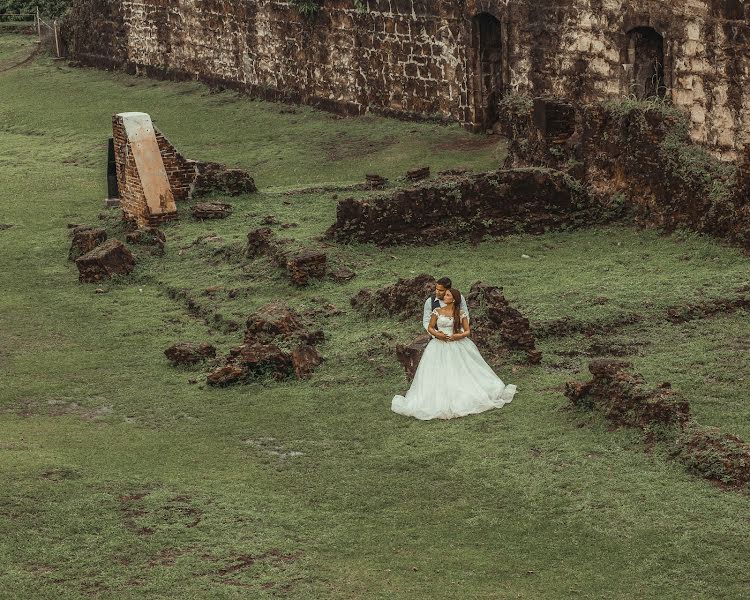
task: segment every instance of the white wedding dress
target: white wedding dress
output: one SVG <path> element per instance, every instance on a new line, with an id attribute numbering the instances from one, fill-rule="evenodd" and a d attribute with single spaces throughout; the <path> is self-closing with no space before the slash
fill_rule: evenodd
<path id="1" fill-rule="evenodd" d="M 484 360 L 474 342 L 467 337 L 456 341 L 448 342 L 432 339 L 425 348 L 410 388 L 405 397 L 397 395 L 393 399 L 391 408 L 394 412 L 422 420 L 447 419 L 483 412 L 510 403 L 516 392 L 516 385 L 505 385 Z M 439 315 L 435 327 L 447 335 L 453 333 L 453 318 L 441 315 L 436 310 L 432 313 Z"/>

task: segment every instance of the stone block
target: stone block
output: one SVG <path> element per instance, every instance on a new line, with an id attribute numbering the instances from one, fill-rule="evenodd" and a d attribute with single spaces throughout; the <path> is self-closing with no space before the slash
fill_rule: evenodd
<path id="1" fill-rule="evenodd" d="M 84 255 L 74 260 L 79 271 L 79 281 L 83 283 L 102 281 L 110 278 L 114 275 L 126 275 L 132 272 L 135 266 L 135 260 L 129 249 L 119 240 L 113 239 L 103 243 Z"/>

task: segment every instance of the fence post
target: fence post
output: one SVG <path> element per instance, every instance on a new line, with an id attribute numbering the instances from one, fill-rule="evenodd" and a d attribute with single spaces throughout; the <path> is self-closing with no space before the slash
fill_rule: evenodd
<path id="1" fill-rule="evenodd" d="M 56 51 L 56 57 L 60 59 L 60 48 L 59 44 L 58 31 L 57 20 L 56 18 L 53 22 L 53 28 L 55 41 Z"/>
<path id="2" fill-rule="evenodd" d="M 41 26 L 39 12 L 39 8 L 37 4 L 36 9 L 35 18 L 37 30 L 37 33 L 39 41 L 41 42 Z"/>

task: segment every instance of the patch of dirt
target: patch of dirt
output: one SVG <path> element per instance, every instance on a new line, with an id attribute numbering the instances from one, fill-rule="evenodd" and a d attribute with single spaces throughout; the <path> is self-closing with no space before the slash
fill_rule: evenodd
<path id="1" fill-rule="evenodd" d="M 269 455 L 282 459 L 292 458 L 304 456 L 304 452 L 289 449 L 282 445 L 275 438 L 267 436 L 255 439 L 250 438 L 242 441 L 243 444 L 255 447 Z"/>
<path id="2" fill-rule="evenodd" d="M 740 310 L 750 311 L 750 296 L 744 294 L 733 298 L 721 298 L 697 304 L 690 304 L 672 307 L 667 310 L 666 319 L 675 324 L 679 324 L 688 322 L 694 320 L 709 318 L 718 314 L 731 314 Z"/>
<path id="3" fill-rule="evenodd" d="M 398 138 L 394 136 L 389 136 L 379 139 L 373 139 L 365 137 L 353 137 L 344 133 L 338 133 L 336 136 L 321 143 L 321 149 L 325 152 L 327 160 L 336 161 L 354 158 L 358 158 L 381 151 L 397 143 Z"/>
<path id="4" fill-rule="evenodd" d="M 533 332 L 537 339 L 543 339 L 553 337 L 563 337 L 579 333 L 589 336 L 610 334 L 618 329 L 644 321 L 646 317 L 637 313 L 624 313 L 595 321 L 579 321 L 568 316 L 558 319 L 538 323 L 532 326 Z"/>
<path id="5" fill-rule="evenodd" d="M 148 561 L 148 566 L 153 567 L 170 567 L 175 565 L 177 558 L 185 554 L 185 551 L 177 548 L 169 547 L 162 549 Z"/>
<path id="6" fill-rule="evenodd" d="M 216 328 L 223 333 L 229 333 L 237 331 L 241 328 L 241 325 L 232 319 L 226 319 L 222 314 L 217 312 L 210 307 L 196 299 L 188 289 L 180 288 L 167 287 L 166 292 L 169 298 L 183 304 L 188 314 L 203 321 L 207 326 Z"/>
<path id="7" fill-rule="evenodd" d="M 447 140 L 433 145 L 434 150 L 449 151 L 470 151 L 481 150 L 500 143 L 503 138 L 496 136 L 487 136 L 476 135 L 469 137 Z"/>
<path id="8" fill-rule="evenodd" d="M 69 467 L 57 467 L 48 469 L 41 473 L 40 478 L 52 481 L 61 481 L 75 479 L 79 478 L 81 475 L 77 470 Z"/>
<path id="9" fill-rule="evenodd" d="M 230 563 L 216 571 L 220 581 L 227 585 L 243 587 L 254 587 L 249 583 L 236 578 L 245 574 L 252 569 L 253 566 L 259 563 L 278 569 L 284 569 L 290 564 L 298 560 L 300 554 L 288 554 L 276 549 L 271 549 L 259 555 L 252 555 L 246 554 L 237 556 Z M 276 586 L 276 583 L 266 583 L 264 589 L 269 589 Z M 284 588 L 289 589 L 292 584 L 285 584 Z"/>
<path id="10" fill-rule="evenodd" d="M 193 528 L 201 522 L 203 517 L 203 511 L 194 505 L 190 496 L 176 496 L 170 499 L 166 503 L 154 505 L 148 503 L 149 492 L 137 492 L 132 494 L 123 495 L 119 496 L 120 509 L 125 527 L 139 535 L 144 536 L 154 534 L 157 525 L 180 526 L 187 528 Z"/>

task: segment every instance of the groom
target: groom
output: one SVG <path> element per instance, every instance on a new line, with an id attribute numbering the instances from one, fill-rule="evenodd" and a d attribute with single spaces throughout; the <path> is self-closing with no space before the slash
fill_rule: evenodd
<path id="1" fill-rule="evenodd" d="M 445 294 L 452 286 L 452 282 L 450 278 L 445 277 L 438 280 L 436 284 L 434 293 L 426 299 L 423 311 L 423 328 L 428 331 L 432 311 L 445 305 L 443 298 Z M 469 312 L 465 297 L 462 293 L 461 302 L 461 310 L 465 312 L 469 319 Z M 438 331 L 438 335 L 434 336 L 438 339 L 446 340 L 448 336 Z"/>

